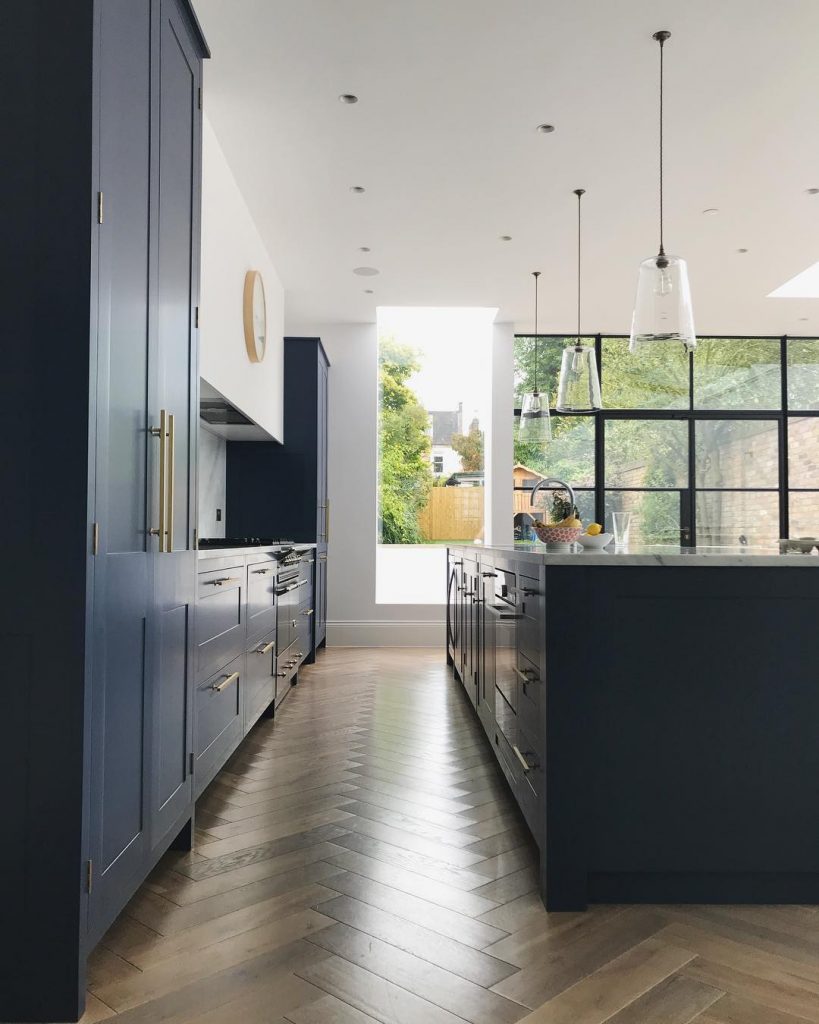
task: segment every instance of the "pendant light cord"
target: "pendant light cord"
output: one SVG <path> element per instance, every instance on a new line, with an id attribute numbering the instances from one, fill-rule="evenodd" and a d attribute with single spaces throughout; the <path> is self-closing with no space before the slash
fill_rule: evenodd
<path id="1" fill-rule="evenodd" d="M 538 324 L 538 287 L 540 272 L 537 271 L 533 273 L 535 284 L 534 323 L 535 331 L 535 356 L 534 379 L 534 395 L 539 394 L 538 381 L 538 353 L 539 347 Z"/>
<path id="2" fill-rule="evenodd" d="M 580 345 L 581 329 L 581 198 L 585 191 L 584 189 L 577 189 L 573 191 L 577 197 L 577 340 L 577 344 Z"/>
<path id="3" fill-rule="evenodd" d="M 659 256 L 665 256 L 663 223 L 664 219 L 664 195 L 663 191 L 664 167 L 664 43 L 670 36 L 670 32 L 663 30 L 655 33 L 653 38 L 659 42 L 660 52 L 659 112 L 659 195 L 660 235 Z"/>

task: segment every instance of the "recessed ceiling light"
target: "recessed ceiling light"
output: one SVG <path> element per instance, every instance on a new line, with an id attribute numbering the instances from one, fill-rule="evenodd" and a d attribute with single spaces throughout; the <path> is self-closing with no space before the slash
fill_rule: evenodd
<path id="1" fill-rule="evenodd" d="M 809 317 L 805 316 L 804 316 L 797 318 L 801 321 L 804 322 L 809 320 Z"/>
<path id="2" fill-rule="evenodd" d="M 502 235 L 498 238 L 502 241 L 507 242 L 512 240 L 512 236 L 508 235 Z"/>
<path id="3" fill-rule="evenodd" d="M 740 248 L 736 249 L 737 253 L 744 254 L 749 252 L 749 248 Z"/>
<path id="4" fill-rule="evenodd" d="M 365 289 L 364 292 L 366 294 L 374 294 L 374 293 L 373 289 Z"/>
<path id="5" fill-rule="evenodd" d="M 542 124 L 538 125 L 536 130 L 540 133 L 545 134 L 549 134 L 555 132 L 555 126 L 547 123 Z"/>
<path id="6" fill-rule="evenodd" d="M 358 102 L 358 97 L 353 94 L 341 94 L 339 97 L 339 101 L 344 104 L 354 104 Z"/>
<path id="7" fill-rule="evenodd" d="M 377 268 L 363 266 L 361 267 L 354 268 L 353 273 L 359 276 L 369 277 L 378 275 L 379 273 Z"/>
<path id="8" fill-rule="evenodd" d="M 359 185 L 355 186 L 351 186 L 350 189 L 351 192 L 357 194 L 361 194 L 366 191 L 365 187 Z"/>
<path id="9" fill-rule="evenodd" d="M 719 213 L 718 208 L 707 208 L 702 211 L 703 214 L 708 215 L 715 215 Z"/>
<path id="10" fill-rule="evenodd" d="M 365 246 L 361 246 L 358 251 L 363 252 L 369 252 L 371 251 L 370 247 Z"/>
<path id="11" fill-rule="evenodd" d="M 806 193 L 810 195 L 815 195 L 819 194 L 819 188 L 813 187 L 806 189 Z"/>

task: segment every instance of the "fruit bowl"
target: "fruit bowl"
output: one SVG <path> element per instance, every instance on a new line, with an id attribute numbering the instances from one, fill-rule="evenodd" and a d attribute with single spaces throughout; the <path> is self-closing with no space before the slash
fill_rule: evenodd
<path id="1" fill-rule="evenodd" d="M 583 548 L 589 550 L 600 550 L 604 548 L 611 542 L 613 535 L 605 532 L 597 535 L 582 534 L 578 539 Z"/>
<path id="2" fill-rule="evenodd" d="M 548 545 L 558 544 L 567 545 L 572 543 L 577 540 L 582 531 L 582 527 L 574 527 L 558 525 L 546 525 L 542 526 L 534 525 L 533 528 L 539 540 Z"/>

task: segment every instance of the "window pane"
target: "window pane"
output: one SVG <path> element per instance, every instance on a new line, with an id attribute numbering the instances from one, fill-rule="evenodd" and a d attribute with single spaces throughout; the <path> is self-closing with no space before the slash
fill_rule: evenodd
<path id="1" fill-rule="evenodd" d="M 806 488 L 819 487 L 819 417 L 804 417 L 802 418 L 789 418 L 788 423 L 788 448 L 789 482 L 792 487 Z"/>
<path id="2" fill-rule="evenodd" d="M 813 492 L 791 492 L 789 496 L 789 533 L 791 538 L 819 536 L 819 491 Z"/>
<path id="3" fill-rule="evenodd" d="M 742 537 L 752 546 L 770 546 L 776 548 L 779 536 L 779 493 L 744 491 L 699 491 L 697 495 L 697 546 L 717 545 L 722 546 L 736 546 L 743 543 Z"/>
<path id="4" fill-rule="evenodd" d="M 689 407 L 689 357 L 682 345 L 659 344 L 642 346 L 635 355 L 628 351 L 628 338 L 603 338 L 602 343 L 602 394 L 604 407 L 619 409 L 680 409 Z"/>
<path id="5" fill-rule="evenodd" d="M 651 493 L 627 491 L 607 491 L 605 497 L 605 529 L 609 532 L 613 532 L 612 513 L 619 511 L 630 511 L 632 515 L 630 530 L 630 544 L 668 544 L 679 545 L 681 536 L 680 491 L 655 492 Z"/>
<path id="6" fill-rule="evenodd" d="M 779 409 L 781 405 L 780 343 L 778 339 L 755 339 L 751 338 L 719 339 L 700 338 L 694 356 L 694 408 L 715 409 Z"/>
<path id="7" fill-rule="evenodd" d="M 567 344 L 577 343 L 575 338 L 568 339 L 562 336 L 539 336 L 536 345 L 534 337 L 516 337 L 514 344 L 514 368 L 515 408 L 521 408 L 524 393 L 534 391 L 536 382 L 540 392 L 548 394 L 550 406 L 554 406 L 557 394 L 559 374 L 563 351 Z M 583 339 L 583 344 L 594 345 L 594 338 Z"/>
<path id="8" fill-rule="evenodd" d="M 695 427 L 696 449 L 696 482 L 699 487 L 719 488 L 778 487 L 778 425 L 776 421 L 714 420 L 698 422 Z"/>
<path id="9" fill-rule="evenodd" d="M 515 486 L 533 486 L 541 476 L 555 476 L 568 482 L 573 486 L 594 485 L 594 419 L 590 417 L 575 417 L 552 415 L 552 440 L 543 444 L 520 442 L 516 437 L 514 445 L 515 471 Z"/>
<path id="10" fill-rule="evenodd" d="M 787 341 L 788 371 L 788 396 L 789 408 L 813 410 L 819 409 L 819 339 L 795 339 Z"/>
<path id="11" fill-rule="evenodd" d="M 605 425 L 605 482 L 607 487 L 688 487 L 688 426 L 683 420 L 630 420 L 608 420 Z"/>

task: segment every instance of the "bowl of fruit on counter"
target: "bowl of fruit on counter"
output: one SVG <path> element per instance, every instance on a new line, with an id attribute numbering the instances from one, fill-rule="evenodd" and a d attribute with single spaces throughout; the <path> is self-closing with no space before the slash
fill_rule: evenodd
<path id="1" fill-rule="evenodd" d="M 586 550 L 601 550 L 607 546 L 612 540 L 612 534 L 604 532 L 602 525 L 592 522 L 578 538 L 580 545 Z"/>
<path id="2" fill-rule="evenodd" d="M 582 522 L 572 514 L 558 522 L 548 523 L 538 520 L 533 521 L 533 529 L 539 540 L 552 550 L 568 550 L 570 545 L 576 541 L 582 532 Z"/>

